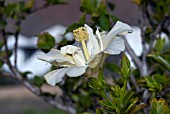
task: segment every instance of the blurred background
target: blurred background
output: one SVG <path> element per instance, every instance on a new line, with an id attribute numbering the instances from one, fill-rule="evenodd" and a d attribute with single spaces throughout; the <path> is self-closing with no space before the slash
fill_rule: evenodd
<path id="1" fill-rule="evenodd" d="M 62 40 L 62 36 L 68 26 L 75 22 L 78 22 L 81 15 L 81 11 L 79 9 L 81 0 L 68 0 L 66 4 L 52 5 L 45 8 L 41 8 L 45 2 L 42 0 L 35 0 L 34 7 L 42 9 L 27 15 L 25 20 L 21 24 L 21 31 L 19 35 L 18 50 L 18 59 L 17 63 L 18 65 L 18 69 L 23 72 L 29 71 L 33 73 L 29 75 L 30 80 L 36 75 L 41 76 L 45 73 L 50 70 L 50 65 L 44 62 L 37 60 L 36 55 L 44 53 L 36 48 L 37 38 L 36 36 L 40 33 L 44 32 L 48 32 L 53 35 L 56 39 L 56 43 Z M 67 114 L 59 110 L 58 111 L 54 109 L 48 104 L 44 103 L 44 101 L 33 94 L 28 90 L 19 82 L 15 80 L 6 78 L 0 77 L 0 114 L 59 114 Z M 142 49 L 140 33 L 141 32 L 138 26 L 138 19 L 140 14 L 137 12 L 139 11 L 138 6 L 134 4 L 131 0 L 111 0 L 109 1 L 115 4 L 115 8 L 112 13 L 116 16 L 122 21 L 132 26 L 134 31 L 132 34 L 126 36 L 133 50 L 135 51 L 136 55 L 140 56 Z M 56 88 L 51 87 L 46 85 L 41 88 L 45 91 L 49 91 L 55 93 L 61 91 Z M 9 19 L 8 21 L 9 25 L 5 28 L 12 33 L 15 29 L 15 25 L 13 21 Z M 8 45 L 10 49 L 14 49 L 14 37 L 9 35 L 8 40 Z M 18 2 L 23 0 L 6 0 L 6 3 Z M 66 39 L 71 40 L 73 37 L 71 33 L 66 35 Z M 4 65 L 1 69 L 8 71 L 8 67 Z M 14 60 L 14 55 L 9 59 Z M 24 0 L 22 1 L 28 1 Z"/>

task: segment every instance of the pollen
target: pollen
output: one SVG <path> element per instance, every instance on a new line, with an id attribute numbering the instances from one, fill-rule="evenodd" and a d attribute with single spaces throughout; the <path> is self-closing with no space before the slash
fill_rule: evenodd
<path id="1" fill-rule="evenodd" d="M 75 38 L 76 41 L 81 42 L 87 40 L 89 37 L 89 33 L 88 35 L 87 31 L 85 27 L 79 27 L 78 29 L 74 30 L 73 29 L 73 34 Z"/>

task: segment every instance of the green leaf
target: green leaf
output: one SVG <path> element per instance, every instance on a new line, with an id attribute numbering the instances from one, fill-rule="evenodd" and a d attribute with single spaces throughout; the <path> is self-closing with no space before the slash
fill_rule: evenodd
<path id="1" fill-rule="evenodd" d="M 114 109 L 116 108 L 112 106 L 108 101 L 104 100 L 100 100 L 99 103 L 104 106 L 112 109 Z"/>
<path id="2" fill-rule="evenodd" d="M 108 15 L 103 14 L 103 16 L 102 14 L 99 18 L 99 25 L 102 30 L 108 31 L 110 28 L 110 20 Z"/>
<path id="3" fill-rule="evenodd" d="M 24 5 L 24 6 L 23 10 L 28 11 L 32 8 L 35 2 L 35 0 L 28 0 Z"/>
<path id="4" fill-rule="evenodd" d="M 80 18 L 79 23 L 80 25 L 84 25 L 86 20 L 86 13 L 83 13 Z"/>
<path id="5" fill-rule="evenodd" d="M 104 66 L 109 70 L 113 72 L 117 72 L 120 71 L 119 66 L 117 64 L 111 63 L 105 63 Z"/>
<path id="6" fill-rule="evenodd" d="M 103 114 L 102 110 L 99 109 L 101 108 L 97 108 L 96 110 L 96 114 Z"/>
<path id="7" fill-rule="evenodd" d="M 105 80 L 104 76 L 103 69 L 99 69 L 99 72 L 98 79 L 97 79 L 100 87 L 103 88 L 104 88 Z"/>
<path id="8" fill-rule="evenodd" d="M 170 56 L 166 56 L 157 54 L 149 54 L 147 57 L 153 60 L 157 63 L 161 65 L 166 69 L 170 71 Z"/>
<path id="9" fill-rule="evenodd" d="M 27 79 L 27 77 L 30 73 L 31 74 L 33 73 L 29 71 L 24 71 L 26 72 L 20 72 L 23 78 Z"/>
<path id="10" fill-rule="evenodd" d="M 127 106 L 128 107 L 124 110 L 126 114 L 137 102 L 138 100 L 138 98 L 134 98 L 133 100 L 132 98 Z M 123 109 L 123 108 L 122 107 L 122 109 Z"/>
<path id="11" fill-rule="evenodd" d="M 121 75 L 122 75 L 124 79 L 128 79 L 130 76 L 131 72 L 132 72 L 130 68 L 131 68 L 129 59 L 128 58 L 125 53 L 121 62 L 121 71 L 120 69 Z"/>
<path id="12" fill-rule="evenodd" d="M 74 23 L 72 24 L 68 27 L 67 28 L 64 34 L 65 35 L 70 32 L 71 32 L 76 29 L 84 25 L 82 23 L 82 25 L 78 23 Z"/>
<path id="13" fill-rule="evenodd" d="M 151 103 L 151 110 L 150 114 L 170 114 L 170 111 L 167 105 L 166 104 L 165 99 L 162 98 L 158 100 L 155 98 L 154 98 Z"/>
<path id="14" fill-rule="evenodd" d="M 37 47 L 40 49 L 45 50 L 49 50 L 55 46 L 55 38 L 51 35 L 48 33 L 41 33 L 43 34 L 39 34 L 38 37 Z"/>
<path id="15" fill-rule="evenodd" d="M 128 111 L 128 114 L 135 114 L 142 109 L 147 107 L 147 105 L 142 103 L 141 104 L 134 106 Z"/>
<path id="16" fill-rule="evenodd" d="M 156 81 L 162 84 L 167 85 L 168 84 L 170 79 L 167 77 L 163 75 L 158 74 L 154 74 L 153 76 Z"/>
<path id="17" fill-rule="evenodd" d="M 94 89 L 100 89 L 100 86 L 96 78 L 92 77 L 88 78 L 89 80 L 89 86 Z"/>
<path id="18" fill-rule="evenodd" d="M 83 0 L 81 1 L 80 10 L 83 12 L 87 12 L 88 14 L 92 14 L 94 12 L 95 8 L 95 6 L 92 0 Z"/>
<path id="19" fill-rule="evenodd" d="M 158 51 L 160 51 L 164 48 L 165 42 L 165 38 L 162 39 L 160 38 L 156 40 L 156 43 L 154 48 Z"/>
<path id="20" fill-rule="evenodd" d="M 156 90 L 161 91 L 162 87 L 157 81 L 153 79 L 149 76 L 145 76 L 144 78 L 145 78 L 147 85 L 151 91 L 158 91 Z"/>
<path id="21" fill-rule="evenodd" d="M 33 81 L 33 85 L 34 84 L 39 87 L 41 87 L 44 82 L 43 78 L 41 78 L 37 76 L 35 76 Z"/>

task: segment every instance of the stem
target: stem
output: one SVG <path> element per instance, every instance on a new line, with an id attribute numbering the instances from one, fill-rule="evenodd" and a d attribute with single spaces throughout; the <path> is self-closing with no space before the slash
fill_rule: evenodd
<path id="1" fill-rule="evenodd" d="M 85 43 L 85 40 L 83 40 L 81 41 L 84 53 L 86 60 L 89 60 L 89 56 L 90 57 Z"/>

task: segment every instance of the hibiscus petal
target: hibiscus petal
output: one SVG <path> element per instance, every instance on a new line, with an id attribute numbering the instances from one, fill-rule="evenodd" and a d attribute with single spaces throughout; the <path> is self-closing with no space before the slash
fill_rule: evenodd
<path id="1" fill-rule="evenodd" d="M 101 50 L 100 49 L 99 43 L 98 42 L 95 36 L 94 36 L 92 28 L 91 28 L 87 25 L 85 23 L 84 27 L 85 26 L 89 35 L 89 39 L 87 41 L 87 46 L 89 54 L 91 55 L 91 51 L 93 47 L 96 51 L 97 51 Z"/>
<path id="2" fill-rule="evenodd" d="M 90 68 L 95 68 L 98 64 L 99 66 L 100 61 L 101 62 L 103 55 L 102 53 L 98 53 L 100 54 L 92 55 L 90 58 L 87 62 L 87 63 Z"/>
<path id="3" fill-rule="evenodd" d="M 132 29 L 129 25 L 122 22 L 118 21 L 115 25 L 103 40 L 104 46 L 105 49 L 107 46 L 107 44 L 108 46 L 112 39 L 113 39 L 117 36 L 121 35 L 125 35 L 127 33 L 131 33 L 132 31 Z"/>
<path id="4" fill-rule="evenodd" d="M 63 56 L 60 52 L 59 50 L 55 49 L 51 49 L 47 54 L 39 55 L 37 55 L 37 58 L 44 61 L 48 62 L 52 62 L 58 58 L 62 58 Z"/>
<path id="5" fill-rule="evenodd" d="M 98 29 L 97 28 L 96 33 L 100 46 L 100 51 L 104 50 L 103 49 L 103 42 L 101 36 L 101 35 Z"/>
<path id="6" fill-rule="evenodd" d="M 69 67 L 66 73 L 69 77 L 76 77 L 81 75 L 85 73 L 88 66 L 86 65 L 87 66 L 74 67 Z"/>
<path id="7" fill-rule="evenodd" d="M 120 54 L 120 52 L 125 50 L 124 40 L 119 37 L 117 37 L 113 39 L 111 43 L 107 46 L 103 52 L 109 54 Z"/>
<path id="8" fill-rule="evenodd" d="M 50 52 L 46 53 L 48 54 L 38 55 L 37 57 L 38 59 L 51 63 L 57 62 L 58 63 L 62 63 L 67 62 L 69 64 L 70 63 L 71 64 L 75 64 L 76 66 L 76 64 L 71 56 L 66 56 L 60 53 L 60 51 L 56 49 L 51 49 Z"/>
<path id="9" fill-rule="evenodd" d="M 68 69 L 69 68 L 62 68 L 60 69 L 54 70 L 50 72 L 45 75 L 44 76 L 46 80 L 49 85 L 55 86 L 57 82 L 58 83 L 61 82 L 66 73 Z"/>
<path id="10" fill-rule="evenodd" d="M 75 62 L 76 62 L 78 66 L 85 66 L 85 59 L 84 59 L 82 51 L 79 51 L 79 54 L 78 52 L 74 54 L 73 53 L 73 58 Z"/>
<path id="11" fill-rule="evenodd" d="M 68 46 L 65 46 L 61 48 L 61 52 L 63 55 L 68 54 L 74 54 L 77 50 L 81 49 L 79 47 L 71 45 L 66 45 Z"/>

